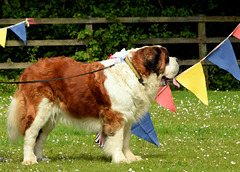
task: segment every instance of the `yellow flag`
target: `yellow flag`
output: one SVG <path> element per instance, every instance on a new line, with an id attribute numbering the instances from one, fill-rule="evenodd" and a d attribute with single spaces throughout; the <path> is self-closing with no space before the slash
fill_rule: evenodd
<path id="1" fill-rule="evenodd" d="M 7 33 L 7 28 L 4 28 L 0 29 L 0 44 L 4 49 L 5 47 Z"/>
<path id="2" fill-rule="evenodd" d="M 199 62 L 187 70 L 183 73 L 176 77 L 176 80 L 185 87 L 195 94 L 204 104 L 208 105 L 208 99 L 206 85 L 205 77 L 202 66 L 201 62 Z"/>

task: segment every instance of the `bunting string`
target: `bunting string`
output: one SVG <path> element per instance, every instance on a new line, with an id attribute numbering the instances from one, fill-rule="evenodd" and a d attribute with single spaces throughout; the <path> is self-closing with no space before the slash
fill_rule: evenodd
<path id="1" fill-rule="evenodd" d="M 235 31 L 240 27 L 240 24 L 238 24 L 238 26 L 232 31 L 233 32 L 229 34 L 228 37 L 227 37 L 219 44 L 210 52 L 203 58 L 199 61 L 202 62 L 203 61 L 211 54 L 218 48 L 228 39 L 232 36 Z"/>
<path id="2" fill-rule="evenodd" d="M 38 24 L 30 21 L 34 19 L 32 18 L 26 18 L 26 20 L 10 26 L 2 28 L 0 28 L 0 44 L 4 49 L 5 47 L 7 35 L 7 30 L 9 29 L 13 31 L 24 43 L 25 46 L 27 42 L 26 30 L 25 26 L 29 27 L 31 23 L 32 24 Z"/>
<path id="3" fill-rule="evenodd" d="M 168 85 L 165 85 L 159 92 L 158 90 L 157 97 L 166 89 Z"/>
<path id="4" fill-rule="evenodd" d="M 197 63 L 186 70 L 177 76 L 176 75 L 176 80 L 186 88 L 188 89 L 196 95 L 204 104 L 208 105 L 208 102 L 206 84 L 205 77 L 202 69 L 202 65 L 201 63 L 206 59 L 223 69 L 227 71 L 233 75 L 236 79 L 240 81 L 240 69 L 231 43 L 229 39 L 232 35 L 239 39 L 240 39 L 240 24 L 238 24 L 238 26 L 219 44 L 216 47 Z M 202 78 L 200 79 L 195 79 L 197 78 Z"/>
<path id="5" fill-rule="evenodd" d="M 9 29 L 13 27 L 15 27 L 19 25 L 24 23 L 25 25 L 26 21 L 21 21 L 23 22 L 20 22 L 16 24 L 6 27 L 5 28 Z"/>
<path id="6" fill-rule="evenodd" d="M 239 29 L 240 32 L 240 24 L 238 24 L 238 26 L 227 36 L 229 37 L 227 37 L 219 44 L 210 52 L 203 58 L 198 62 L 202 62 L 211 54 L 218 48 L 228 39 L 232 36 L 234 32 L 237 32 L 235 31 Z M 197 63 L 196 64 L 187 69 L 181 73 L 177 76 L 175 77 L 177 77 L 183 74 L 196 65 Z M 238 38 L 239 40 L 240 38 L 240 37 Z"/>

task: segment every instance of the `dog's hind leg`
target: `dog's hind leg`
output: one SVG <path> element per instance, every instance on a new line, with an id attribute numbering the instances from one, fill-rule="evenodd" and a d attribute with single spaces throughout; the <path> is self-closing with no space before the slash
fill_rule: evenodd
<path id="1" fill-rule="evenodd" d="M 34 149 L 36 142 L 36 140 L 40 131 L 45 125 L 49 119 L 52 113 L 53 102 L 51 104 L 47 98 L 43 98 L 41 103 L 39 104 L 36 117 L 35 118 L 30 127 L 25 131 L 24 142 L 24 159 L 22 164 L 27 165 L 33 164 L 37 163 L 37 158 L 34 153 Z"/>
<path id="2" fill-rule="evenodd" d="M 124 133 L 123 148 L 123 152 L 128 161 L 140 161 L 142 160 L 141 156 L 136 156 L 131 152 L 130 148 L 130 144 L 131 128 L 132 124 L 131 123 L 127 123 L 126 125 L 125 123 Z"/>
<path id="3" fill-rule="evenodd" d="M 39 132 L 39 133 L 37 137 L 34 149 L 34 152 L 36 156 L 38 161 L 40 161 L 51 160 L 47 158 L 43 158 L 43 149 L 45 145 L 46 140 L 49 133 L 54 129 L 56 125 L 58 120 L 56 119 L 50 118 L 42 128 Z M 52 116 L 56 118 L 58 117 L 54 116 Z"/>

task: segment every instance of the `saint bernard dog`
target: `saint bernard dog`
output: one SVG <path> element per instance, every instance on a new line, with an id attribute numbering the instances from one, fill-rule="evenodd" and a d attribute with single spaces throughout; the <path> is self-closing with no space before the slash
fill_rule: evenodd
<path id="1" fill-rule="evenodd" d="M 24 155 L 23 164 L 27 165 L 34 164 L 43 159 L 43 148 L 48 135 L 54 128 L 60 118 L 68 121 L 73 124 L 93 132 L 101 132 L 103 139 L 104 145 L 103 149 L 106 155 L 110 156 L 113 163 L 140 161 L 142 157 L 133 155 L 129 147 L 131 130 L 131 125 L 141 119 L 148 110 L 151 102 L 155 99 L 159 86 L 161 86 L 164 79 L 172 79 L 178 73 L 179 67 L 176 57 L 169 57 L 167 49 L 161 46 L 145 46 L 145 47 L 128 50 L 126 56 L 136 71 L 128 63 L 124 60 L 107 69 L 77 77 L 47 82 L 19 84 L 9 108 L 8 122 L 8 130 L 10 141 L 17 141 L 22 135 L 24 138 Z M 89 64 L 84 64 L 67 57 L 55 57 L 53 58 L 44 58 L 27 68 L 20 77 L 20 81 L 46 80 L 71 76 L 91 72 L 111 65 L 116 62 L 112 59 Z M 136 72 L 140 75 L 142 81 L 136 76 Z"/>

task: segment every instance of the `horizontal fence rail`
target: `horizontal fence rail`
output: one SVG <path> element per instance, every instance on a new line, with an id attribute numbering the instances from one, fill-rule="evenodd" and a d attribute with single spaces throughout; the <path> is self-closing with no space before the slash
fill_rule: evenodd
<path id="1" fill-rule="evenodd" d="M 172 23 L 193 22 L 197 23 L 204 22 L 202 23 L 213 22 L 240 22 L 240 16 L 191 16 L 187 17 L 118 17 L 117 19 L 122 23 Z M 102 24 L 115 23 L 116 21 L 103 18 L 94 17 L 90 17 L 85 19 L 81 18 L 33 18 L 35 19 L 31 21 L 40 24 L 97 24 L 101 23 Z M 14 24 L 15 24 L 24 20 L 25 20 L 25 18 L 15 19 L 6 19 L 2 18 L 1 20 L 0 18 L 0 25 L 7 24 L 7 25 Z"/>
<path id="2" fill-rule="evenodd" d="M 15 63 L 0 63 L 0 69 L 23 69 L 28 67 L 33 64 L 35 63 L 27 62 L 17 62 Z M 195 64 L 199 62 L 199 60 L 193 59 L 189 60 L 179 60 L 179 64 L 183 66 L 190 66 Z M 207 60 L 205 60 L 201 62 L 203 66 L 213 65 L 212 63 Z M 237 60 L 238 64 L 240 64 L 240 60 Z"/>
<path id="3" fill-rule="evenodd" d="M 202 43 L 206 43 L 204 44 L 211 43 L 219 43 L 223 41 L 226 37 L 218 37 L 216 38 L 169 38 L 165 39 L 161 38 L 156 38 L 146 39 L 139 41 L 138 41 L 133 44 L 179 44 Z M 27 40 L 27 45 L 25 46 L 66 46 L 81 45 L 85 45 L 88 43 L 84 40 L 71 39 L 67 40 L 65 39 L 63 40 Z M 15 46 L 24 46 L 24 43 L 21 41 L 12 40 L 8 40 L 6 43 L 6 47 Z M 240 43 L 240 40 L 236 39 L 238 38 L 230 38 L 231 43 Z"/>
<path id="4" fill-rule="evenodd" d="M 169 38 L 165 39 L 161 38 L 156 38 L 146 39 L 135 42 L 135 44 L 189 44 L 193 43 L 199 45 L 199 59 L 203 58 L 207 53 L 207 44 L 214 43 L 219 43 L 223 41 L 226 37 L 206 37 L 206 23 L 217 22 L 217 23 L 222 22 L 240 22 L 240 16 L 209 16 L 199 15 L 201 16 L 177 17 L 120 17 L 116 19 L 122 23 L 140 23 L 138 24 L 145 23 L 198 23 L 198 38 Z M 106 24 L 115 23 L 116 21 L 104 18 L 94 17 L 90 17 L 85 19 L 81 18 L 35 18 L 31 21 L 40 24 L 84 24 L 86 28 L 92 29 L 93 24 Z M 86 40 L 68 39 L 62 40 L 27 40 L 27 46 L 86 46 L 87 42 Z M 17 69 L 26 68 L 33 63 L 0 63 L 0 69 Z M 12 25 L 21 22 L 27 19 L 22 18 L 18 19 L 6 19 L 2 18 L 0 21 L 0 25 Z M 7 40 L 5 47 L 11 47 L 24 46 L 23 41 L 11 40 Z M 180 61 L 180 65 L 192 65 L 200 61 L 192 58 L 192 60 L 184 60 Z M 240 43 L 240 40 L 233 37 L 229 39 L 233 43 Z M 206 60 L 201 64 L 206 65 L 211 65 L 213 64 Z M 240 60 L 238 60 L 238 64 L 240 64 Z"/>

